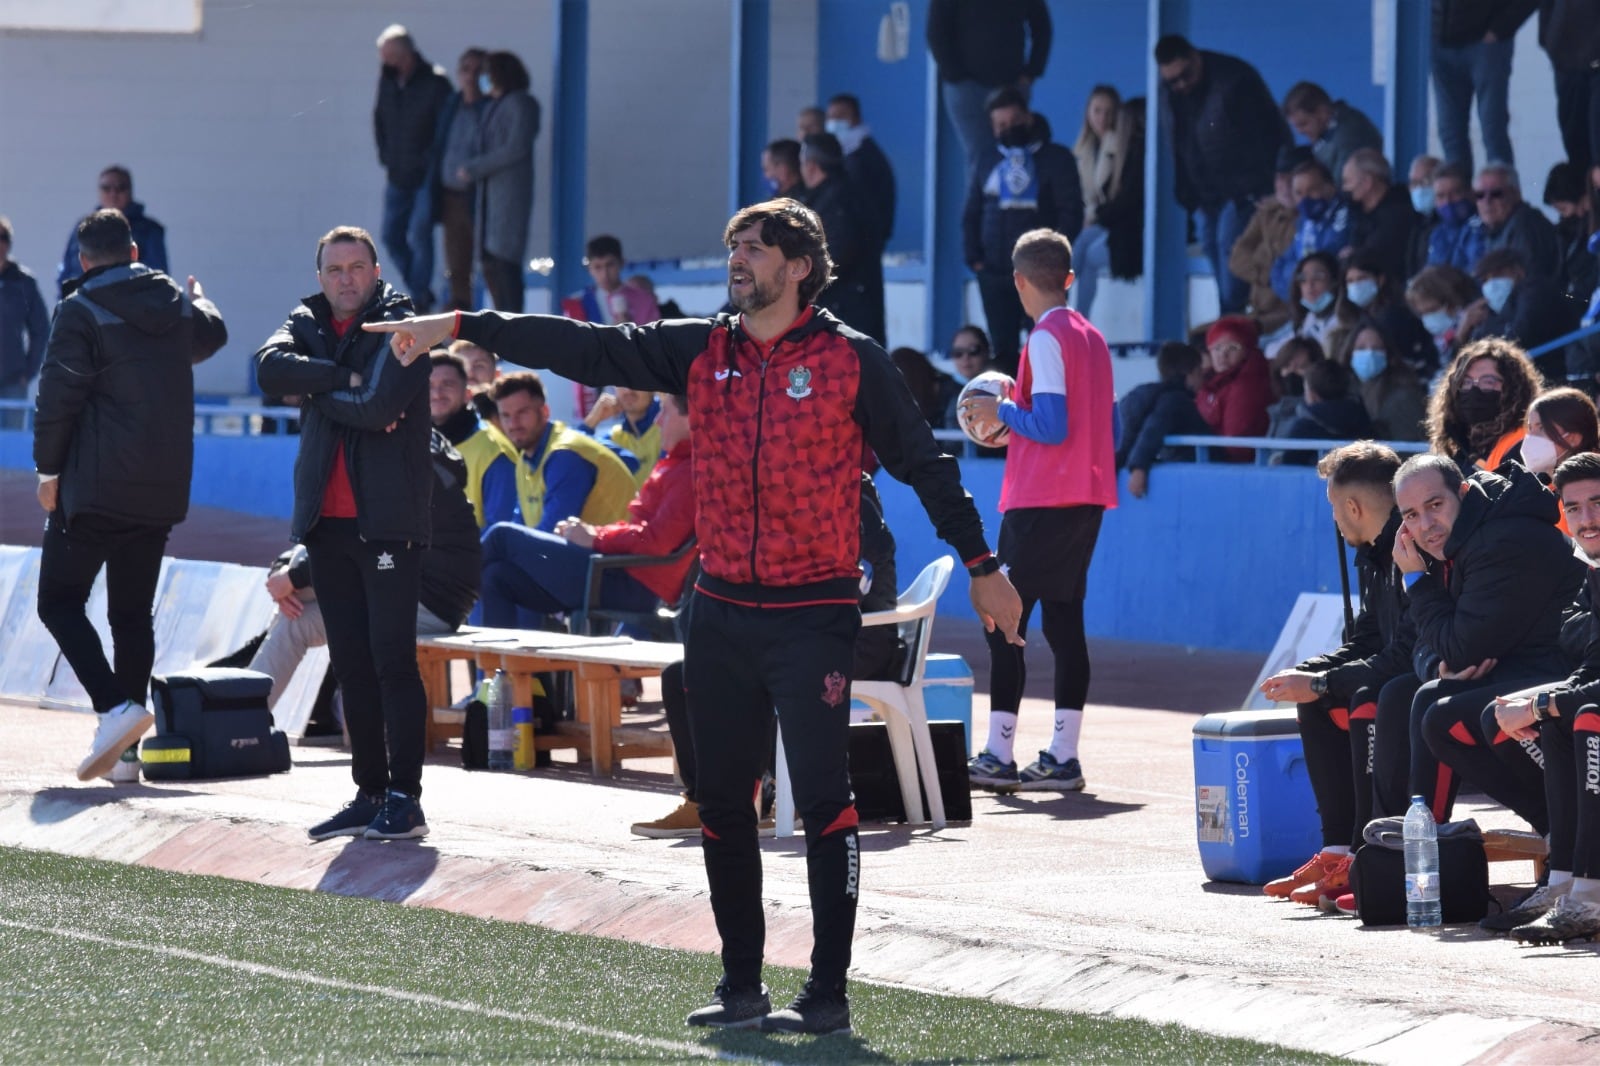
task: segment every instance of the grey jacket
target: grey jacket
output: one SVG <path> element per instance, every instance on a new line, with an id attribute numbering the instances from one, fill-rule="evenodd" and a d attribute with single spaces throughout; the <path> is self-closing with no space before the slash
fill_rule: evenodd
<path id="1" fill-rule="evenodd" d="M 478 188 L 478 249 L 499 259 L 520 262 L 526 254 L 534 194 L 533 145 L 540 127 L 540 105 L 528 92 L 518 91 L 490 101 L 480 114 L 480 133 L 477 153 L 461 163 Z"/>
<path id="2" fill-rule="evenodd" d="M 1366 115 L 1342 100 L 1333 103 L 1334 126 L 1312 145 L 1313 156 L 1328 169 L 1337 185 L 1341 182 L 1343 168 L 1350 155 L 1360 148 L 1370 147 L 1383 152 L 1384 145 L 1382 135 Z"/>
<path id="3" fill-rule="evenodd" d="M 1510 248 L 1520 253 L 1529 277 L 1547 281 L 1554 281 L 1560 265 L 1560 243 L 1554 226 L 1539 209 L 1524 201 L 1514 211 L 1498 231 L 1488 233 L 1487 250 Z"/>

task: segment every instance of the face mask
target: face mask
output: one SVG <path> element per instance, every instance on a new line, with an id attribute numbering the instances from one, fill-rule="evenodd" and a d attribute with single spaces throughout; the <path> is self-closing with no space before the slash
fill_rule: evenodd
<path id="1" fill-rule="evenodd" d="M 1455 316 L 1451 312 L 1441 309 L 1425 313 L 1421 317 L 1421 322 L 1431 335 L 1441 335 L 1452 328 L 1456 322 Z"/>
<path id="2" fill-rule="evenodd" d="M 999 136 L 998 143 L 1002 146 L 1008 148 L 1019 148 L 1026 147 L 1031 141 L 1031 129 L 1029 124 L 1021 124 L 1010 127 Z"/>
<path id="3" fill-rule="evenodd" d="M 1473 388 L 1461 390 L 1455 401 L 1454 407 L 1458 416 L 1470 426 L 1492 421 L 1499 415 L 1501 398 L 1500 392 Z"/>
<path id="4" fill-rule="evenodd" d="M 1465 222 L 1475 214 L 1475 207 L 1471 201 L 1459 200 L 1447 204 L 1439 205 L 1436 210 L 1442 220 L 1453 225 L 1458 225 Z"/>
<path id="5" fill-rule="evenodd" d="M 1434 211 L 1435 201 L 1435 195 L 1431 186 L 1417 186 L 1409 190 L 1413 206 L 1418 213 L 1426 215 Z"/>
<path id="6" fill-rule="evenodd" d="M 1351 367 L 1356 376 L 1363 382 L 1371 381 L 1383 373 L 1387 365 L 1387 357 L 1384 351 L 1376 349 L 1356 349 L 1351 355 Z"/>
<path id="7" fill-rule="evenodd" d="M 1554 472 L 1558 458 L 1558 452 L 1555 444 L 1546 438 L 1528 434 L 1521 443 L 1521 452 L 1524 467 L 1534 473 L 1550 474 Z"/>
<path id="8" fill-rule="evenodd" d="M 1307 197 L 1300 201 L 1299 210 L 1303 217 L 1310 221 L 1315 222 L 1321 221 L 1325 217 L 1332 202 L 1328 199 Z"/>
<path id="9" fill-rule="evenodd" d="M 773 178 L 765 178 L 764 183 L 769 197 L 776 196 L 780 189 L 777 179 Z"/>
<path id="10" fill-rule="evenodd" d="M 1378 283 L 1370 279 L 1362 279 L 1347 283 L 1347 294 L 1350 301 L 1358 307 L 1364 308 L 1371 304 L 1378 293 Z"/>
<path id="11" fill-rule="evenodd" d="M 849 123 L 845 120 L 841 119 L 827 119 L 824 124 L 824 130 L 828 133 L 838 137 L 842 136 L 851 128 Z"/>
<path id="12" fill-rule="evenodd" d="M 1303 298 L 1300 301 L 1303 307 L 1310 312 L 1319 314 L 1326 310 L 1332 303 L 1334 298 L 1332 292 L 1325 291 L 1314 299 L 1309 301 Z"/>
<path id="13" fill-rule="evenodd" d="M 479 75 L 478 84 L 480 92 L 486 96 L 491 95 L 492 83 L 487 73 L 483 73 Z"/>
<path id="14" fill-rule="evenodd" d="M 1508 300 L 1515 286 L 1515 281 L 1510 278 L 1497 277 L 1486 280 L 1481 286 L 1484 299 L 1492 311 L 1497 314 L 1501 312 Z"/>
<path id="15" fill-rule="evenodd" d="M 1291 397 L 1300 397 L 1304 395 L 1304 379 L 1302 374 L 1292 372 L 1282 375 L 1282 379 L 1284 395 Z"/>

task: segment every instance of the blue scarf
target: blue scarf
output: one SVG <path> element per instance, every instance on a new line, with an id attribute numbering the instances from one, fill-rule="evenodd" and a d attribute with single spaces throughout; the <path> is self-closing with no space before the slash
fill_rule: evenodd
<path id="1" fill-rule="evenodd" d="M 994 186 L 1001 210 L 1021 209 L 1038 210 L 1039 182 L 1033 156 L 1039 145 L 1032 145 L 1024 148 L 997 147 L 1002 159 L 993 170 L 990 181 Z"/>

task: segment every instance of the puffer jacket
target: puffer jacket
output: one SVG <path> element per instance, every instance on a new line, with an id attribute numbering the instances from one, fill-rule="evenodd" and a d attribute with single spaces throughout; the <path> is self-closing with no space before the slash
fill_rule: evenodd
<path id="1" fill-rule="evenodd" d="M 1410 672 L 1415 633 L 1408 616 L 1408 598 L 1391 554 L 1402 522 L 1396 509 L 1374 543 L 1357 548 L 1356 561 L 1361 609 L 1344 644 L 1330 653 L 1304 661 L 1296 669 L 1327 675 L 1329 694 L 1340 700 L 1348 700 L 1363 688 L 1374 692 L 1387 681 Z"/>

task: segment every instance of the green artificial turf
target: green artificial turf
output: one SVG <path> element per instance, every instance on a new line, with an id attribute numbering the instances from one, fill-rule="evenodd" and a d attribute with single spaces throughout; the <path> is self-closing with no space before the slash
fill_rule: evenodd
<path id="1" fill-rule="evenodd" d="M 683 1016 L 703 1004 L 719 973 L 715 958 L 419 908 L 0 848 L 0 1063 L 111 1062 L 395 1062 L 756 1059 L 772 1062 L 1322 1062 L 1328 1059 L 1276 1047 L 1203 1035 L 1179 1027 L 1030 1010 L 854 982 L 851 987 L 855 1036 L 815 1038 L 690 1030 Z M 798 971 L 768 968 L 775 1001 L 787 1000 L 804 978 Z"/>

